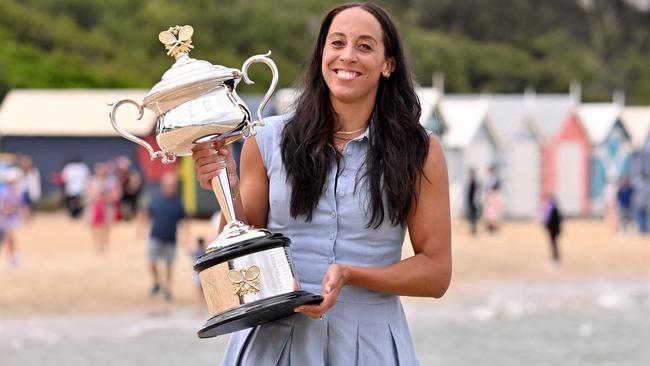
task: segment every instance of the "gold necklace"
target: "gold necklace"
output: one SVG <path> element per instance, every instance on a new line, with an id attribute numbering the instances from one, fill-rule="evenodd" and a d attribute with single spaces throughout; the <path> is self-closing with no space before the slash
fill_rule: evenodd
<path id="1" fill-rule="evenodd" d="M 368 127 L 366 126 L 365 126 L 361 128 L 356 130 L 350 131 L 345 131 L 341 130 L 334 132 L 334 134 L 351 135 L 362 131 L 366 129 Z"/>
<path id="2" fill-rule="evenodd" d="M 350 141 L 356 138 L 357 137 L 347 137 L 337 136 L 333 136 L 333 138 L 346 141 Z"/>

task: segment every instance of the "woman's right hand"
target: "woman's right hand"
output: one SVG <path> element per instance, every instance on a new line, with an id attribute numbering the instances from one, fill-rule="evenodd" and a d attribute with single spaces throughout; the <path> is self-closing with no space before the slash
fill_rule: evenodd
<path id="1" fill-rule="evenodd" d="M 192 157 L 196 166 L 196 176 L 202 188 L 212 190 L 212 186 L 211 179 L 218 176 L 222 169 L 226 168 L 228 175 L 231 188 L 237 188 L 238 182 L 236 164 L 232 155 L 225 145 L 223 139 L 216 139 L 194 145 Z"/>

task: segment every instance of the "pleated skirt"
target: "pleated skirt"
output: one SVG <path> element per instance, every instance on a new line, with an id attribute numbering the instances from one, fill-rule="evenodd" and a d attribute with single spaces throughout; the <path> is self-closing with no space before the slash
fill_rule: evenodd
<path id="1" fill-rule="evenodd" d="M 394 366 L 419 366 L 408 327 L 400 301 L 398 296 L 389 296 L 379 303 L 359 303 L 338 301 L 321 320 L 314 320 L 302 314 L 298 314 L 253 328 L 233 333 L 229 341 L 222 365 L 227 366 L 290 366 Z"/>

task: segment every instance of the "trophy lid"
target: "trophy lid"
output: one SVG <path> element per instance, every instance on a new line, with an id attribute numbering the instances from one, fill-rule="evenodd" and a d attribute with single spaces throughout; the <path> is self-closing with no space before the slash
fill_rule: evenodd
<path id="1" fill-rule="evenodd" d="M 240 70 L 218 65 L 214 65 L 207 61 L 192 59 L 188 54 L 193 47 L 191 37 L 194 29 L 188 25 L 171 27 L 159 34 L 159 39 L 168 51 L 167 55 L 174 57 L 176 61 L 169 70 L 164 73 L 161 79 L 144 98 L 144 106 L 159 114 L 163 113 L 185 102 L 204 94 L 221 85 L 226 81 L 239 78 L 241 74 Z"/>

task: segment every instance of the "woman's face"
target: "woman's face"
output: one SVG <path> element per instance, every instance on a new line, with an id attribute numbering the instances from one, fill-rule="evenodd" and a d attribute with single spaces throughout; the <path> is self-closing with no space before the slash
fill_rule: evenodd
<path id="1" fill-rule="evenodd" d="M 381 25 L 373 15 L 359 7 L 353 7 L 345 10 L 335 16 L 329 28 L 323 51 L 321 70 L 325 81 L 330 91 L 330 97 L 333 102 L 352 103 L 367 100 L 374 100 L 382 73 L 393 72 L 394 62 L 393 57 L 386 59 Z"/>

